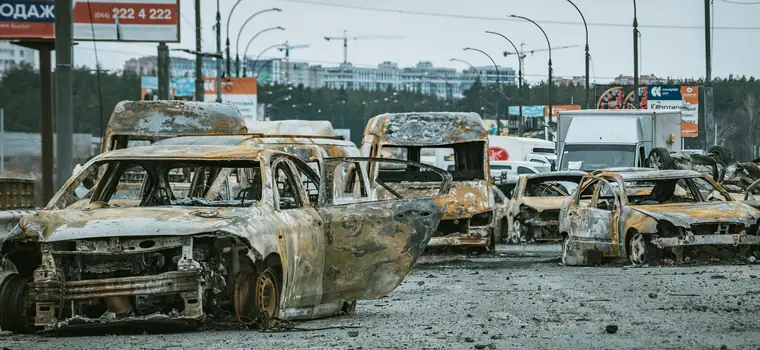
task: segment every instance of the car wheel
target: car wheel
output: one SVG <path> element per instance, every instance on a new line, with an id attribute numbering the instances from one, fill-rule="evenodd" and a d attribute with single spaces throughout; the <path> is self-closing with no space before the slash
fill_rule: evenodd
<path id="1" fill-rule="evenodd" d="M 716 161 L 724 166 L 732 162 L 733 160 L 732 153 L 728 148 L 718 145 L 714 145 L 708 149 L 708 154 L 715 154 L 717 157 Z"/>
<path id="2" fill-rule="evenodd" d="M 512 229 L 509 233 L 509 242 L 512 244 L 520 244 L 521 242 L 523 227 L 522 223 L 519 217 L 513 220 Z"/>
<path id="3" fill-rule="evenodd" d="M 38 328 L 34 327 L 34 309 L 28 301 L 28 284 L 31 280 L 31 277 L 25 277 L 16 273 L 0 272 L 0 329 L 23 334 L 35 332 Z"/>
<path id="4" fill-rule="evenodd" d="M 634 265 L 646 265 L 652 261 L 656 251 L 656 247 L 650 243 L 647 237 L 641 233 L 636 232 L 630 241 L 628 254 L 630 262 Z"/>
<path id="5" fill-rule="evenodd" d="M 341 309 L 341 312 L 345 314 L 354 314 L 356 309 L 357 301 L 352 301 L 348 302 L 344 302 Z"/>
<path id="6" fill-rule="evenodd" d="M 568 261 L 567 257 L 567 253 L 568 249 L 569 239 L 568 235 L 563 235 L 562 238 L 563 238 L 561 244 L 562 251 L 561 255 L 562 263 L 563 265 L 567 266 L 567 261 Z"/>
<path id="7" fill-rule="evenodd" d="M 265 328 L 270 328 L 276 326 L 276 320 L 279 315 L 279 306 L 280 288 L 277 282 L 276 273 L 274 269 L 270 267 L 266 267 L 260 272 L 246 271 L 239 274 L 235 282 L 235 293 L 234 304 L 236 314 L 239 320 L 249 322 L 254 321 L 259 322 Z"/>
<path id="8" fill-rule="evenodd" d="M 658 170 L 669 169 L 673 169 L 673 161 L 670 155 L 669 151 L 663 148 L 653 148 L 650 152 L 646 160 L 647 166 L 650 168 Z"/>

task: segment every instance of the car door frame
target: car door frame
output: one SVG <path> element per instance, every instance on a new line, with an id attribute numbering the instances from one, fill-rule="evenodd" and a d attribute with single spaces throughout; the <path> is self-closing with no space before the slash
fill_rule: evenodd
<path id="1" fill-rule="evenodd" d="M 326 158 L 321 170 L 319 211 L 322 216 L 324 233 L 326 240 L 322 303 L 377 298 L 387 295 L 401 283 L 425 248 L 442 217 L 451 187 L 452 175 L 436 167 L 412 161 L 383 158 L 357 157 Z M 441 188 L 435 196 L 395 199 L 378 199 L 369 197 L 371 189 L 365 189 L 368 196 L 366 202 L 360 199 L 354 202 L 334 204 L 334 172 L 339 165 L 346 162 L 368 163 L 361 169 L 367 169 L 376 162 L 403 164 L 433 171 L 442 177 Z"/>
<path id="2" fill-rule="evenodd" d="M 617 225 L 619 219 L 621 203 L 619 194 L 606 178 L 599 177 L 594 177 L 578 189 L 578 193 L 574 196 L 568 208 L 568 216 L 570 220 L 570 235 L 576 237 L 581 237 L 597 243 L 608 243 L 612 246 L 618 247 L 619 235 Z M 598 202 L 600 194 L 604 184 L 608 185 L 613 195 L 612 207 L 608 210 L 598 208 Z M 588 207 L 580 205 L 580 197 L 585 190 L 592 185 L 595 187 L 591 200 Z"/>

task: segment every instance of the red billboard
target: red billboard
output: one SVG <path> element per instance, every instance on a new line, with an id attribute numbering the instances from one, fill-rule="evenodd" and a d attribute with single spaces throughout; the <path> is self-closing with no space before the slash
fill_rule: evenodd
<path id="1" fill-rule="evenodd" d="M 73 4 L 73 38 L 77 41 L 122 41 L 145 42 L 180 42 L 179 11 L 179 0 L 99 0 L 79 1 L 75 0 Z M 0 0 L 0 39 L 54 39 L 54 1 L 46 0 Z"/>

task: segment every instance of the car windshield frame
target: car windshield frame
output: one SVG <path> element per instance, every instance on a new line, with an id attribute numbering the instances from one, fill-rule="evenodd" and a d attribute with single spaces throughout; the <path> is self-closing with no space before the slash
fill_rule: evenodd
<path id="1" fill-rule="evenodd" d="M 635 166 L 636 156 L 636 145 L 591 144 L 566 144 L 563 149 L 562 160 L 560 165 L 560 169 L 565 170 L 572 170 L 591 171 L 603 168 L 630 167 Z M 587 159 L 599 159 L 599 152 L 608 153 L 604 156 L 608 157 L 617 155 L 623 157 L 620 162 L 613 162 L 613 164 L 601 163 L 589 163 Z M 582 160 L 571 160 L 570 154 L 577 155 L 584 155 Z M 582 163 L 577 167 L 570 167 L 571 163 L 575 163 L 579 161 Z"/>

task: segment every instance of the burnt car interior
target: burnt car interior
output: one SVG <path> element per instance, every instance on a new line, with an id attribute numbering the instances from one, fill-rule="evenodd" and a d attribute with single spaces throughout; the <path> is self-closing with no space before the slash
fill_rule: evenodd
<path id="1" fill-rule="evenodd" d="M 527 180 L 524 192 L 524 196 L 531 197 L 545 197 L 568 196 L 572 188 L 579 183 L 583 179 L 580 177 L 554 177 L 549 179 L 545 178 L 539 178 Z"/>
<path id="2" fill-rule="evenodd" d="M 484 152 L 484 142 L 476 141 L 446 145 L 425 147 L 417 146 L 384 146 L 380 156 L 386 158 L 415 161 L 425 163 L 421 159 L 421 154 L 442 149 L 449 150 L 454 157 L 445 160 L 454 162 L 449 167 L 452 176 L 454 181 L 462 181 L 481 180 L 485 179 Z M 398 164 L 388 165 L 379 168 L 378 179 L 387 182 L 436 182 L 441 179 L 437 174 L 415 167 Z"/>
<path id="3" fill-rule="evenodd" d="M 699 186 L 695 184 L 694 179 L 688 178 L 673 178 L 671 179 L 666 179 L 634 181 L 627 181 L 625 184 L 628 189 L 626 194 L 630 203 L 634 205 L 649 205 L 668 204 L 704 202 L 705 198 L 699 188 L 705 185 Z M 719 201 L 723 199 L 710 196 L 707 200 L 714 201 Z M 715 191 L 712 187 L 707 193 Z"/>

